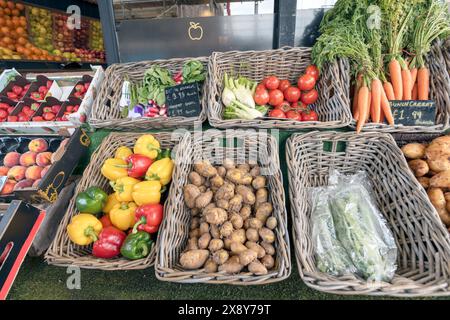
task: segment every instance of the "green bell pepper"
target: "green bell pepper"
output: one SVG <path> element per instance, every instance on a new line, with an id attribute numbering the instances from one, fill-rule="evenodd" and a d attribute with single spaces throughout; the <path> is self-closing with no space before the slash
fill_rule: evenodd
<path id="1" fill-rule="evenodd" d="M 137 231 L 136 225 L 132 233 L 129 234 L 124 241 L 121 248 L 121 252 L 122 256 L 131 260 L 135 260 L 139 259 L 144 258 L 150 254 L 151 247 L 153 242 L 151 239 L 149 234 L 143 231 Z"/>
<path id="2" fill-rule="evenodd" d="M 164 158 L 171 158 L 171 149 L 162 149 L 158 154 L 157 158 L 154 160 L 160 160 Z"/>
<path id="3" fill-rule="evenodd" d="M 76 200 L 76 204 L 77 210 L 82 213 L 86 213 L 97 214 L 101 212 L 107 200 L 108 196 L 101 188 L 93 186 L 78 194 Z"/>

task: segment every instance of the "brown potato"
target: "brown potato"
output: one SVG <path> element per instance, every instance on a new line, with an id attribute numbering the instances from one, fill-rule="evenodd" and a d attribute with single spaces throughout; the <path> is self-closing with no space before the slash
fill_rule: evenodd
<path id="1" fill-rule="evenodd" d="M 430 180 L 430 187 L 441 188 L 450 188 L 450 170 L 448 170 L 435 174 Z"/>
<path id="2" fill-rule="evenodd" d="M 427 159 L 427 163 L 429 166 L 430 170 L 431 170 L 438 173 L 439 172 L 445 171 L 450 169 L 450 153 L 448 154 L 442 154 L 436 158 Z"/>
<path id="3" fill-rule="evenodd" d="M 250 228 L 246 230 L 246 236 L 249 241 L 255 242 L 259 241 L 259 235 L 257 229 L 251 228 Z"/>
<path id="4" fill-rule="evenodd" d="M 246 266 L 257 259 L 257 253 L 254 251 L 250 249 L 247 249 L 239 254 L 239 261 L 242 265 Z"/>
<path id="5" fill-rule="evenodd" d="M 218 173 L 217 172 L 216 168 L 212 166 L 210 162 L 207 160 L 202 160 L 204 161 L 196 162 L 194 165 L 194 170 L 200 175 L 206 178 L 209 178 L 214 176 Z"/>
<path id="6" fill-rule="evenodd" d="M 273 245 L 269 243 L 265 242 L 261 242 L 260 244 L 264 249 L 266 253 L 266 254 L 270 255 L 274 255 L 275 253 L 275 249 Z"/>
<path id="7" fill-rule="evenodd" d="M 256 191 L 256 196 L 255 207 L 258 208 L 260 204 L 267 202 L 268 202 L 268 190 L 265 188 L 261 188 Z"/>
<path id="8" fill-rule="evenodd" d="M 202 193 L 206 192 L 208 189 L 205 185 L 201 185 L 203 186 L 198 187 L 199 191 Z"/>
<path id="9" fill-rule="evenodd" d="M 229 238 L 226 238 L 223 240 L 224 244 L 224 248 L 227 250 L 231 250 L 231 245 L 233 241 Z"/>
<path id="10" fill-rule="evenodd" d="M 255 275 L 264 275 L 268 273 L 267 268 L 260 262 L 256 260 L 249 264 L 248 268 L 250 272 L 254 274 Z"/>
<path id="11" fill-rule="evenodd" d="M 193 217 L 191 220 L 190 226 L 190 230 L 192 230 L 198 228 L 200 225 L 200 219 L 197 217 Z"/>
<path id="12" fill-rule="evenodd" d="M 228 200 L 220 199 L 221 200 L 217 200 L 216 203 L 217 207 L 221 208 L 225 210 L 228 210 L 229 206 L 229 202 Z"/>
<path id="13" fill-rule="evenodd" d="M 243 221 L 242 217 L 238 214 L 236 213 L 232 213 L 229 219 L 229 220 L 232 224 L 233 228 L 237 230 L 237 229 L 241 229 L 243 226 Z"/>
<path id="14" fill-rule="evenodd" d="M 450 211 L 450 192 L 446 192 L 444 195 L 444 196 L 446 203 L 446 209 L 449 213 Z"/>
<path id="15" fill-rule="evenodd" d="M 226 221 L 220 228 L 220 233 L 222 237 L 228 237 L 233 233 L 234 229 L 232 223 L 230 221 Z"/>
<path id="16" fill-rule="evenodd" d="M 220 166 L 218 167 L 216 167 L 217 173 L 220 177 L 224 178 L 226 175 L 226 171 L 228 171 L 224 168 L 226 167 Z"/>
<path id="17" fill-rule="evenodd" d="M 275 242 L 275 235 L 273 231 L 267 228 L 262 228 L 258 231 L 261 238 L 264 242 L 271 243 Z"/>
<path id="18" fill-rule="evenodd" d="M 212 259 L 208 259 L 205 264 L 204 266 L 205 270 L 205 272 L 209 273 L 213 273 L 217 272 L 218 268 L 218 266 Z"/>
<path id="19" fill-rule="evenodd" d="M 206 233 L 209 233 L 209 224 L 206 222 L 202 222 L 199 227 L 200 231 L 201 236 L 202 235 Z"/>
<path id="20" fill-rule="evenodd" d="M 195 186 L 199 187 L 204 184 L 205 180 L 205 178 L 199 175 L 197 172 L 193 171 L 189 173 L 189 177 L 188 177 L 191 184 L 195 185 Z"/>
<path id="21" fill-rule="evenodd" d="M 219 239 L 221 238 L 220 231 L 219 227 L 216 225 L 210 225 L 210 233 L 214 239 Z"/>
<path id="22" fill-rule="evenodd" d="M 232 212 L 238 212 L 241 210 L 243 203 L 243 198 L 240 194 L 236 194 L 229 202 L 229 211 Z"/>
<path id="23" fill-rule="evenodd" d="M 230 181 L 236 184 L 246 185 L 250 185 L 252 182 L 252 177 L 249 173 L 239 169 L 232 169 L 227 171 L 226 178 Z"/>
<path id="24" fill-rule="evenodd" d="M 275 264 L 275 262 L 272 256 L 268 255 L 265 255 L 265 256 L 261 258 L 261 263 L 269 270 L 273 268 Z"/>
<path id="25" fill-rule="evenodd" d="M 245 164 L 241 164 L 237 165 L 237 169 L 239 169 L 240 170 L 248 173 L 249 172 L 251 168 L 249 164 L 247 163 L 243 163 Z"/>
<path id="26" fill-rule="evenodd" d="M 206 233 L 202 234 L 198 240 L 198 247 L 201 249 L 207 249 L 211 240 L 211 236 L 208 231 L 208 233 Z"/>
<path id="27" fill-rule="evenodd" d="M 426 189 L 429 188 L 430 182 L 430 178 L 428 177 L 419 177 L 417 178 L 418 182 L 422 185 L 422 187 Z"/>
<path id="28" fill-rule="evenodd" d="M 255 242 L 249 241 L 248 240 L 245 244 L 246 247 L 256 252 L 257 254 L 257 258 L 259 259 L 265 256 L 266 254 L 264 248 Z"/>
<path id="29" fill-rule="evenodd" d="M 426 159 L 434 159 L 438 158 L 443 155 L 450 153 L 450 136 L 442 136 L 433 140 L 427 148 L 426 146 L 425 155 Z"/>
<path id="30" fill-rule="evenodd" d="M 211 188 L 212 187 L 216 189 L 216 190 L 221 187 L 224 183 L 224 181 L 222 177 L 218 175 L 217 175 L 210 179 Z"/>
<path id="31" fill-rule="evenodd" d="M 243 185 L 238 185 L 236 188 L 236 193 L 242 196 L 244 204 L 247 204 L 252 205 L 255 203 L 256 199 L 254 192 L 248 187 Z"/>
<path id="32" fill-rule="evenodd" d="M 401 148 L 402 151 L 406 158 L 411 159 L 420 159 L 424 157 L 425 155 L 425 151 L 426 147 L 424 144 L 416 143 L 409 143 Z"/>
<path id="33" fill-rule="evenodd" d="M 223 224 L 228 218 L 227 212 L 224 210 L 220 208 L 212 208 L 203 213 L 206 220 L 209 224 L 218 225 Z"/>
<path id="34" fill-rule="evenodd" d="M 226 159 L 225 159 L 223 163 L 223 167 L 227 170 L 230 170 L 235 168 L 235 164 L 234 160 L 228 158 Z"/>
<path id="35" fill-rule="evenodd" d="M 255 213 L 255 217 L 259 220 L 264 224 L 266 223 L 268 217 L 272 214 L 273 210 L 273 207 L 271 203 L 267 202 L 259 205 Z"/>
<path id="36" fill-rule="evenodd" d="M 229 274 L 234 274 L 238 273 L 242 270 L 243 266 L 239 263 L 239 257 L 237 256 L 233 256 L 229 258 L 227 262 L 220 266 L 219 267 L 218 271 L 223 271 Z"/>
<path id="37" fill-rule="evenodd" d="M 232 242 L 230 246 L 231 251 L 233 254 L 237 254 L 237 255 L 244 251 L 248 250 L 248 247 L 247 247 L 241 243 L 237 242 Z"/>
<path id="38" fill-rule="evenodd" d="M 277 226 L 277 219 L 274 217 L 272 216 L 268 218 L 266 222 L 266 227 L 272 230 L 274 230 Z"/>
<path id="39" fill-rule="evenodd" d="M 214 252 L 220 250 L 224 247 L 224 244 L 222 240 L 220 239 L 212 239 L 209 244 L 208 249 L 212 252 Z"/>
<path id="40" fill-rule="evenodd" d="M 260 175 L 261 173 L 260 167 L 257 165 L 256 165 L 249 171 L 251 172 L 249 172 L 252 177 L 256 177 Z"/>
<path id="41" fill-rule="evenodd" d="M 264 224 L 263 223 L 260 219 L 254 218 L 250 218 L 249 220 L 248 218 L 249 224 L 249 228 L 257 229 L 257 230 L 262 228 Z"/>
<path id="42" fill-rule="evenodd" d="M 446 200 L 443 192 L 442 189 L 438 188 L 430 188 L 427 192 L 428 195 L 431 202 L 436 209 L 441 209 L 446 207 Z"/>
<path id="43" fill-rule="evenodd" d="M 209 256 L 209 251 L 207 250 L 202 250 L 198 249 L 200 250 L 193 250 L 187 251 L 181 254 L 180 259 L 180 263 L 183 268 L 190 270 L 198 269 L 202 267 L 205 263 Z"/>
<path id="44" fill-rule="evenodd" d="M 252 182 L 252 185 L 255 190 L 257 190 L 266 186 L 266 178 L 263 176 L 258 176 L 254 178 Z"/>
<path id="45" fill-rule="evenodd" d="M 185 186 L 183 191 L 184 195 L 185 202 L 188 208 L 195 208 L 195 205 L 196 199 L 201 193 L 198 187 L 192 184 L 189 184 Z"/>
<path id="46" fill-rule="evenodd" d="M 185 249 L 185 251 L 187 251 L 199 249 L 198 244 L 198 238 L 194 237 L 193 238 L 189 238 L 187 245 Z"/>
<path id="47" fill-rule="evenodd" d="M 242 217 L 244 221 L 245 220 L 250 217 L 251 213 L 251 206 L 249 205 L 244 205 L 240 211 L 239 213 L 241 217 Z"/>
<path id="48" fill-rule="evenodd" d="M 245 230 L 243 229 L 238 229 L 240 230 L 236 230 L 230 235 L 229 239 L 233 242 L 233 241 L 238 242 L 242 244 L 244 244 L 245 243 L 247 239 L 246 240 Z"/>
<path id="49" fill-rule="evenodd" d="M 226 182 L 224 185 L 217 190 L 214 196 L 215 201 L 221 200 L 221 199 L 225 200 L 229 200 L 234 196 L 235 192 L 235 187 L 233 184 Z"/>
<path id="50" fill-rule="evenodd" d="M 450 215 L 447 211 L 446 208 L 439 208 L 441 209 L 436 209 L 441 220 L 445 225 L 446 227 L 450 227 Z"/>
<path id="51" fill-rule="evenodd" d="M 408 162 L 408 164 L 410 168 L 413 172 L 416 177 L 420 177 L 426 175 L 429 171 L 429 167 L 426 161 L 419 159 L 415 159 L 417 160 L 412 160 Z"/>
<path id="52" fill-rule="evenodd" d="M 215 252 L 214 253 L 212 258 L 215 263 L 219 265 L 221 265 L 225 263 L 229 258 L 229 254 L 227 250 L 222 249 Z"/>
<path id="53" fill-rule="evenodd" d="M 201 229 L 197 228 L 192 230 L 189 232 L 189 238 L 199 238 L 200 236 L 200 230 Z"/>
<path id="54" fill-rule="evenodd" d="M 201 194 L 197 197 L 195 201 L 195 205 L 196 207 L 201 209 L 206 207 L 206 206 L 210 204 L 213 197 L 213 192 L 211 191 L 206 191 L 206 192 Z"/>

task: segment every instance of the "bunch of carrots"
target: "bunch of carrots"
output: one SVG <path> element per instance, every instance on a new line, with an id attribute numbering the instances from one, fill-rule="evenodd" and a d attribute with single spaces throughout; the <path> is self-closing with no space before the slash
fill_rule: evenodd
<path id="1" fill-rule="evenodd" d="M 430 73 L 424 61 L 431 48 L 434 39 L 450 36 L 450 22 L 447 5 L 438 0 L 338 0 L 333 8 L 326 13 L 320 27 L 321 34 L 313 49 L 313 61 L 320 68 L 326 63 L 338 58 L 346 58 L 350 60 L 355 80 L 352 113 L 357 124 L 356 129 L 359 133 L 367 122 L 395 124 L 389 102 L 391 100 L 429 100 L 429 91 Z"/>

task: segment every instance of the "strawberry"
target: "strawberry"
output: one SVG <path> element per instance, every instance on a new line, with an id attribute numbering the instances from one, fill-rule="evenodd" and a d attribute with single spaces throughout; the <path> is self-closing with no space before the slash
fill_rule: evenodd
<path id="1" fill-rule="evenodd" d="M 60 105 L 53 105 L 51 108 L 51 112 L 55 113 L 56 114 L 60 111 L 61 107 Z"/>
<path id="2" fill-rule="evenodd" d="M 76 92 L 79 92 L 84 93 L 86 90 L 83 84 L 77 84 L 75 87 Z"/>
<path id="3" fill-rule="evenodd" d="M 14 110 L 14 107 L 8 107 L 7 112 L 10 113 Z"/>
<path id="4" fill-rule="evenodd" d="M 8 122 L 17 122 L 18 120 L 18 116 L 8 116 L 7 119 Z"/>
<path id="5" fill-rule="evenodd" d="M 27 113 L 27 112 L 32 110 L 30 107 L 25 105 L 25 106 L 22 107 L 22 112 Z"/>
<path id="6" fill-rule="evenodd" d="M 81 92 L 77 91 L 72 95 L 77 98 L 82 98 L 83 94 Z"/>
<path id="7" fill-rule="evenodd" d="M 0 103 L 0 109 L 8 109 L 10 106 L 6 103 Z"/>
<path id="8" fill-rule="evenodd" d="M 52 87 L 53 81 L 51 80 L 47 80 L 46 87 L 48 89 L 50 89 L 51 85 Z"/>
<path id="9" fill-rule="evenodd" d="M 48 112 L 43 114 L 43 119 L 46 121 L 53 121 L 55 118 L 55 114 L 51 112 Z"/>
<path id="10" fill-rule="evenodd" d="M 19 113 L 18 118 L 18 122 L 25 122 L 29 120 L 30 119 L 26 116 L 24 115 L 20 115 Z"/>
<path id="11" fill-rule="evenodd" d="M 48 91 L 47 87 L 45 86 L 41 86 L 38 88 L 38 92 L 41 93 L 47 93 Z"/>
<path id="12" fill-rule="evenodd" d="M 47 94 L 48 93 L 41 93 L 40 96 L 40 100 L 45 100 L 45 98 Z"/>
<path id="13" fill-rule="evenodd" d="M 43 113 L 47 113 L 52 112 L 52 107 L 46 106 L 48 107 L 44 107 L 43 109 Z"/>
<path id="14" fill-rule="evenodd" d="M 32 121 L 40 122 L 43 121 L 43 117 L 41 116 L 34 116 L 36 117 L 32 117 Z"/>
<path id="15" fill-rule="evenodd" d="M 41 94 L 38 92 L 32 92 L 31 94 L 31 98 L 35 100 L 40 100 L 41 98 Z"/>
<path id="16" fill-rule="evenodd" d="M 7 97 L 11 99 L 12 100 L 13 100 L 17 101 L 18 97 L 16 93 L 12 92 L 7 92 Z"/>
<path id="17" fill-rule="evenodd" d="M 66 107 L 66 112 L 72 113 L 74 109 L 74 106 L 70 105 L 69 105 L 67 106 Z"/>
<path id="18" fill-rule="evenodd" d="M 0 109 L 0 119 L 4 119 L 7 118 L 8 114 L 8 112 L 6 110 L 2 109 Z"/>
<path id="19" fill-rule="evenodd" d="M 17 85 L 14 85 L 12 88 L 12 92 L 13 92 L 17 95 L 21 95 L 22 91 L 23 93 L 23 88 Z"/>
<path id="20" fill-rule="evenodd" d="M 39 103 L 32 103 L 31 106 L 31 110 L 35 111 L 38 110 L 39 106 Z"/>

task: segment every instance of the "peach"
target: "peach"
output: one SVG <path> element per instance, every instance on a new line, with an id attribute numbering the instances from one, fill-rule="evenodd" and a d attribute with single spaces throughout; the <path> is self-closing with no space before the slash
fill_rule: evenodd
<path id="1" fill-rule="evenodd" d="M 9 168 L 5 166 L 0 166 L 0 176 L 6 176 L 9 170 Z"/>
<path id="2" fill-rule="evenodd" d="M 41 182 L 41 179 L 39 179 L 35 181 L 34 182 L 32 185 L 32 187 L 38 187 L 40 182 Z"/>
<path id="3" fill-rule="evenodd" d="M 35 166 L 28 167 L 26 170 L 25 175 L 26 179 L 36 180 L 41 178 L 41 170 L 42 172 L 43 168 L 38 166 L 33 165 Z"/>
<path id="4" fill-rule="evenodd" d="M 44 178 L 45 175 L 48 171 L 50 167 L 50 165 L 49 165 L 45 167 L 44 167 L 41 172 L 41 178 Z"/>
<path id="5" fill-rule="evenodd" d="M 20 189 L 32 187 L 34 181 L 30 179 L 24 179 L 26 180 L 19 181 L 14 187 L 14 191 Z"/>
<path id="6" fill-rule="evenodd" d="M 9 170 L 7 175 L 9 179 L 14 179 L 12 180 L 18 181 L 23 180 L 25 177 L 26 168 L 22 166 L 14 166 Z"/>
<path id="7" fill-rule="evenodd" d="M 11 168 L 17 165 L 19 165 L 20 155 L 20 153 L 16 152 L 10 152 L 6 154 L 3 161 L 4 162 L 4 166 Z"/>
<path id="8" fill-rule="evenodd" d="M 44 152 L 37 154 L 36 160 L 36 164 L 39 166 L 44 167 L 50 164 L 51 164 L 51 160 L 52 152 Z"/>
<path id="9" fill-rule="evenodd" d="M 36 153 L 43 152 L 47 151 L 48 147 L 48 144 L 46 140 L 41 138 L 37 138 L 39 139 L 34 139 L 30 141 L 28 145 L 29 151 L 36 152 Z"/>
<path id="10" fill-rule="evenodd" d="M 16 181 L 12 180 L 8 180 L 5 184 L 3 188 L 0 193 L 2 195 L 6 195 L 12 193 L 14 190 L 15 184 L 16 186 Z"/>
<path id="11" fill-rule="evenodd" d="M 37 153 L 35 152 L 30 151 L 26 152 L 20 156 L 20 165 L 23 166 L 27 167 L 32 166 L 36 164 Z"/>

